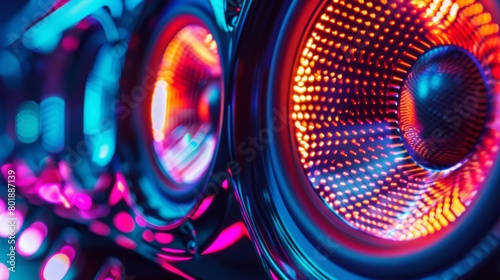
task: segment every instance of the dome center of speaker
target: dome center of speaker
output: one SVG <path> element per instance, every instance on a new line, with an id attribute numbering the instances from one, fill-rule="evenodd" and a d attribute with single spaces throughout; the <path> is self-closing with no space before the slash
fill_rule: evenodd
<path id="1" fill-rule="evenodd" d="M 419 164 L 429 169 L 442 170 L 450 168 L 465 161 L 478 141 L 486 121 L 487 107 L 487 87 L 484 81 L 483 74 L 476 59 L 464 49 L 453 46 L 443 46 L 432 49 L 419 58 L 410 71 L 404 83 L 400 96 L 399 113 L 400 128 L 404 144 L 412 158 Z"/>

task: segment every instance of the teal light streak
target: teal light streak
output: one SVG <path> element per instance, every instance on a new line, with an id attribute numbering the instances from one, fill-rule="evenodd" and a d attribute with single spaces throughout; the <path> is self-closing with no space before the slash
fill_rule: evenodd
<path id="1" fill-rule="evenodd" d="M 92 152 L 92 160 L 96 165 L 104 167 L 109 164 L 113 157 L 116 147 L 116 135 L 115 116 L 110 106 L 116 97 L 117 89 L 117 84 L 121 67 L 120 61 L 113 52 L 114 50 L 111 46 L 105 45 L 100 50 L 97 56 L 93 70 L 88 78 L 85 91 L 84 106 L 84 133 L 88 146 Z"/>

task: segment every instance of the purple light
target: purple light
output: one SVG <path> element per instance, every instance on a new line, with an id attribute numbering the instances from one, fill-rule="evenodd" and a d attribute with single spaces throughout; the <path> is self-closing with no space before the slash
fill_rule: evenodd
<path id="1" fill-rule="evenodd" d="M 17 243 L 17 247 L 19 254 L 25 257 L 29 257 L 35 254 L 40 248 L 43 243 L 45 238 L 47 234 L 47 227 L 44 223 L 40 222 L 35 222 L 28 228 L 22 232 Z"/>

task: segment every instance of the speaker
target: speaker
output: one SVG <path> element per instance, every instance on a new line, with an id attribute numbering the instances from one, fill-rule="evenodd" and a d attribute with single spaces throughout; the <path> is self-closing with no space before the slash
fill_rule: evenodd
<path id="1" fill-rule="evenodd" d="M 232 195 L 234 162 L 230 159 L 227 114 L 232 113 L 228 102 L 230 94 L 227 90 L 232 73 L 233 44 L 237 37 L 232 32 L 237 22 L 236 6 L 208 1 L 173 1 L 57 1 L 43 8 L 43 15 L 38 14 L 40 3 L 30 3 L 13 19 L 13 23 L 29 18 L 31 22 L 18 34 L 9 35 L 6 51 L 22 67 L 16 85 L 5 77 L 8 107 L 17 113 L 6 112 L 0 141 L 11 141 L 13 148 L 2 159 L 2 172 L 6 181 L 12 173 L 23 179 L 16 183 L 18 195 L 25 197 L 30 205 L 47 207 L 58 216 L 84 225 L 90 232 L 110 239 L 123 248 L 134 251 L 159 264 L 165 269 L 184 278 L 193 279 L 192 275 L 171 264 L 184 262 L 221 251 L 248 235 Z M 124 278 L 121 265 L 111 260 L 100 274 L 108 275 L 113 268 Z"/>
<path id="2" fill-rule="evenodd" d="M 237 175 L 237 195 L 255 246 L 273 278 L 314 279 L 365 279 L 459 278 L 470 272 L 496 249 L 499 243 L 498 208 L 498 145 L 499 141 L 497 97 L 499 90 L 499 7 L 497 1 L 326 1 L 294 1 L 252 2 L 247 13 L 238 53 L 233 91 L 234 114 L 231 125 L 233 141 L 232 154 L 240 163 L 241 171 Z"/>

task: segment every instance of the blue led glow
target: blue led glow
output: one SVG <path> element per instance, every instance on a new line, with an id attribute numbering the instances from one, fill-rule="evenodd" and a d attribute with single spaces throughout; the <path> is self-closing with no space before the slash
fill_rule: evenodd
<path id="1" fill-rule="evenodd" d="M 62 36 L 63 32 L 72 27 L 85 18 L 104 7 L 108 7 L 110 12 L 113 17 L 121 16 L 123 9 L 123 5 L 122 1 L 116 0 L 100 0 L 98 1 L 70 1 L 55 11 L 33 26 L 23 35 L 22 40 L 25 47 L 31 49 L 35 49 L 41 52 L 51 52 L 58 44 Z"/>
<path id="2" fill-rule="evenodd" d="M 49 97 L 42 101 L 40 107 L 40 111 L 42 134 L 42 142 L 43 148 L 47 151 L 51 153 L 56 153 L 60 152 L 64 148 L 65 140 L 65 101 L 58 97 Z"/>
<path id="3" fill-rule="evenodd" d="M 19 141 L 23 143 L 31 143 L 35 142 L 38 138 L 40 134 L 39 109 L 39 105 L 32 101 L 27 101 L 20 105 L 16 117 L 16 135 Z"/>
<path id="4" fill-rule="evenodd" d="M 92 151 L 92 161 L 99 166 L 106 166 L 111 160 L 114 154 L 116 146 L 116 131 L 114 113 L 111 109 L 110 105 L 116 97 L 117 89 L 116 82 L 119 78 L 121 66 L 112 47 L 108 45 L 102 47 L 97 56 L 94 68 L 89 77 L 86 85 L 84 103 L 84 132 L 86 139 L 88 148 Z"/>

